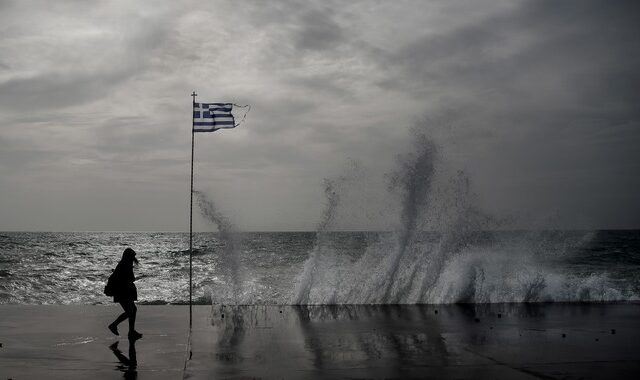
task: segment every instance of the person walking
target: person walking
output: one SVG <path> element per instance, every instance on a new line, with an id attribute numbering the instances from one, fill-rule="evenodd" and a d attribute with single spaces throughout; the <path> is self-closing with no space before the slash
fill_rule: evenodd
<path id="1" fill-rule="evenodd" d="M 126 248 L 123 253 L 120 261 L 109 279 L 107 287 L 110 287 L 113 298 L 113 302 L 119 303 L 124 311 L 114 322 L 108 325 L 108 329 L 115 335 L 119 335 L 117 327 L 119 323 L 123 322 L 124 320 L 129 319 L 129 326 L 128 339 L 139 339 L 143 335 L 135 330 L 135 325 L 137 308 L 134 302 L 137 300 L 137 290 L 134 283 L 135 279 L 133 271 L 134 262 L 137 266 L 136 252 L 130 248 Z"/>

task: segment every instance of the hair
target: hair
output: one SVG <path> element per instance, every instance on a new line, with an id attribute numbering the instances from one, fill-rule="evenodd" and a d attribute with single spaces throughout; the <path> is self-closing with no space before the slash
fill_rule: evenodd
<path id="1" fill-rule="evenodd" d="M 140 264 L 139 263 L 135 256 L 136 256 L 136 253 L 132 248 L 128 247 L 123 252 L 121 261 L 128 260 L 129 260 L 136 264 Z"/>

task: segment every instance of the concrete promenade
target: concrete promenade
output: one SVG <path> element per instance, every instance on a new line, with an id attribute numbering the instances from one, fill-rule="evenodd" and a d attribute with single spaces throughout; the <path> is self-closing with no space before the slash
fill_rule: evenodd
<path id="1" fill-rule="evenodd" d="M 214 307 L 205 324 L 202 318 L 194 327 L 191 343 L 192 358 L 187 362 L 186 379 L 232 378 L 237 379 L 261 378 L 290 379 L 518 379 L 631 379 L 640 376 L 640 304 L 620 304 L 499 304 L 495 305 L 399 306 L 329 306 L 295 307 L 260 306 Z"/>
<path id="2" fill-rule="evenodd" d="M 194 328 L 189 336 L 187 306 L 139 306 L 137 327 L 145 337 L 131 344 L 126 338 L 127 324 L 120 325 L 121 338 L 113 336 L 105 327 L 120 311 L 117 305 L 60 305 L 44 306 L 0 305 L 0 379 L 230 379 L 270 378 L 281 379 L 370 379 L 409 378 L 432 379 L 590 379 L 637 378 L 640 373 L 640 304 L 497 304 L 493 305 L 366 306 L 315 306 L 305 307 L 283 306 L 195 306 L 194 311 Z"/>
<path id="3" fill-rule="evenodd" d="M 119 305 L 46 305 L 40 306 L 0 305 L 0 379 L 93 379 L 182 379 L 188 332 L 188 306 L 138 306 L 137 329 L 144 334 L 143 338 L 130 344 L 127 338 L 128 325 L 126 321 L 119 326 L 120 337 L 115 336 L 105 327 L 122 312 Z M 211 307 L 202 306 L 207 310 Z"/>

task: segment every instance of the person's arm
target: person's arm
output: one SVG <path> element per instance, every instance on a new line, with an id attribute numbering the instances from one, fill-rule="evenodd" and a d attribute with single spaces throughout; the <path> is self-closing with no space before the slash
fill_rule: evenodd
<path id="1" fill-rule="evenodd" d="M 136 281 L 142 278 L 149 277 L 149 275 L 143 274 L 142 275 L 138 275 L 140 276 L 134 278 L 134 281 Z"/>

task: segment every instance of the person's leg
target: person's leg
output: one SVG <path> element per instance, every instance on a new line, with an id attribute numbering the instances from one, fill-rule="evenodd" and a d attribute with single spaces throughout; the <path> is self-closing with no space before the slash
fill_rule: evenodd
<path id="1" fill-rule="evenodd" d="M 121 315 L 119 315 L 113 323 L 108 326 L 108 327 L 115 335 L 119 335 L 117 329 L 117 325 L 129 317 L 129 313 L 127 304 L 123 302 L 119 302 L 124 311 Z"/>
<path id="2" fill-rule="evenodd" d="M 136 318 L 137 308 L 135 305 L 134 301 L 130 301 L 128 306 L 129 308 L 129 332 L 135 332 L 135 324 Z"/>
<path id="3" fill-rule="evenodd" d="M 142 338 L 142 334 L 138 333 L 135 329 L 135 325 L 137 310 L 137 308 L 133 300 L 128 304 L 129 324 L 129 333 L 128 335 L 129 339 L 138 339 Z"/>

